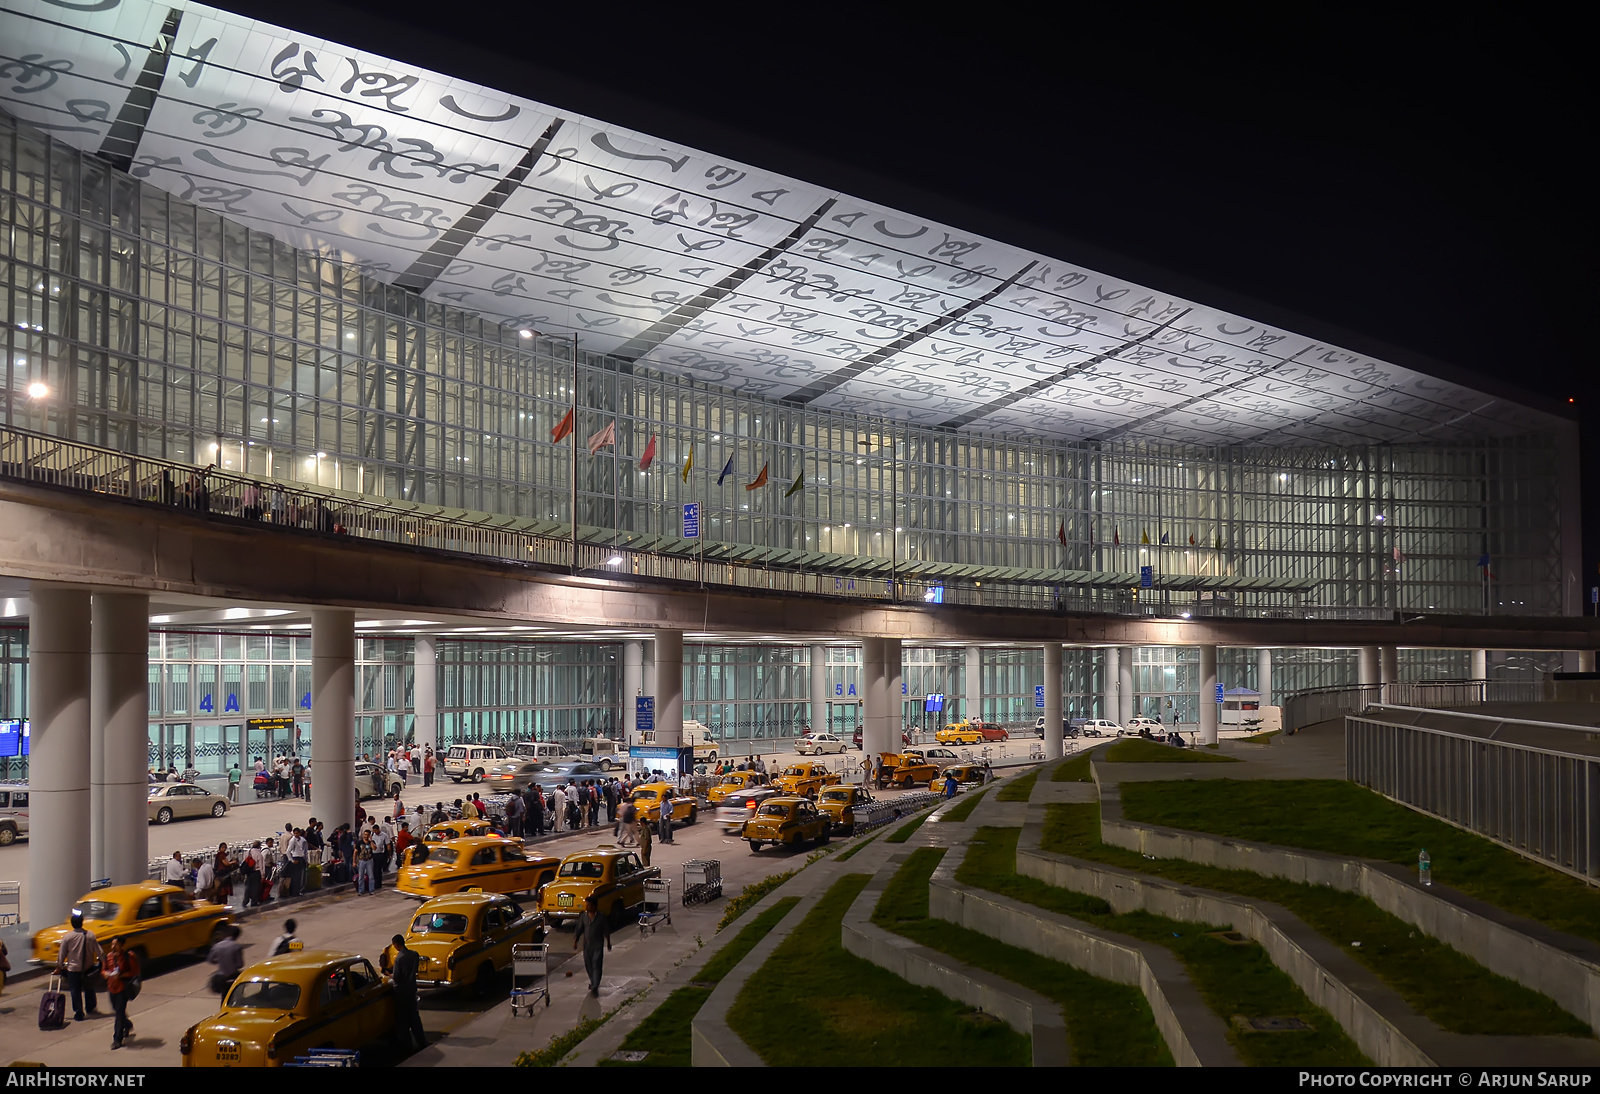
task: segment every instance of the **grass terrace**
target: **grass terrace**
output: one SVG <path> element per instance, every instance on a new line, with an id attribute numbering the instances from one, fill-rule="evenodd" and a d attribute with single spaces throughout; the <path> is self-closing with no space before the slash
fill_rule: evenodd
<path id="1" fill-rule="evenodd" d="M 1187 747 L 1182 748 L 1137 738 L 1124 738 L 1108 747 L 1103 758 L 1106 762 L 1129 763 L 1229 763 L 1240 762 L 1236 757 L 1202 752 Z"/>

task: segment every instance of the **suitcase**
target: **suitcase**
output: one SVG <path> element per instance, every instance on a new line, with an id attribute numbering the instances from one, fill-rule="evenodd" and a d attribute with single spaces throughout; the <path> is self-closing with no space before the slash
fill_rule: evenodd
<path id="1" fill-rule="evenodd" d="M 60 991 L 58 978 L 52 974 L 49 987 L 41 995 L 38 1018 L 38 1026 L 41 1031 L 61 1030 L 65 1025 L 66 995 Z"/>
<path id="2" fill-rule="evenodd" d="M 307 891 L 321 889 L 323 877 L 320 864 L 312 863 L 307 865 L 306 872 L 305 888 Z"/>

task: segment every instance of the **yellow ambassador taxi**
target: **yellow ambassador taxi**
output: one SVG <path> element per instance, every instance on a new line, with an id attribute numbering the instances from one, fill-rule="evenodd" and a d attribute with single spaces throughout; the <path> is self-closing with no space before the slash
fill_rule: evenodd
<path id="1" fill-rule="evenodd" d="M 662 802 L 671 799 L 671 808 L 674 824 L 693 825 L 698 819 L 698 805 L 694 797 L 681 795 L 674 786 L 665 782 L 645 784 L 633 789 L 630 800 L 634 803 L 640 819 L 658 827 Z"/>
<path id="2" fill-rule="evenodd" d="M 536 911 L 527 911 L 509 897 L 494 893 L 461 893 L 433 898 L 422 905 L 405 934 L 407 947 L 419 954 L 418 985 L 445 988 L 473 987 L 483 996 L 492 993 L 498 973 L 512 966 L 512 945 L 544 941 L 546 919 Z M 392 971 L 396 948 L 390 944 L 380 957 L 380 968 L 386 975 Z"/>
<path id="3" fill-rule="evenodd" d="M 359 955 L 324 950 L 295 952 L 267 959 L 245 968 L 234 983 L 217 1014 L 190 1027 L 179 1041 L 183 1067 L 281 1067 L 313 1047 L 358 1049 L 395 1032 L 394 983 Z"/>
<path id="4" fill-rule="evenodd" d="M 873 801 L 869 791 L 864 786 L 826 786 L 822 791 L 817 802 L 817 808 L 829 821 L 833 832 L 853 834 L 856 823 L 856 811 L 870 805 Z"/>
<path id="5" fill-rule="evenodd" d="M 437 843 L 472 837 L 493 836 L 493 828 L 487 821 L 478 819 L 441 822 L 430 827 L 422 836 L 424 842 Z"/>
<path id="6" fill-rule="evenodd" d="M 826 844 L 829 840 L 830 821 L 809 798 L 802 797 L 776 797 L 762 802 L 751 819 L 744 825 L 742 836 L 749 842 L 752 852 L 758 852 L 766 842 L 794 849 L 804 843 L 817 843 Z"/>
<path id="7" fill-rule="evenodd" d="M 946 769 L 941 777 L 933 779 L 929 786 L 930 791 L 941 794 L 946 792 L 946 781 L 952 778 L 960 785 L 981 785 L 984 781 L 984 770 L 981 764 L 956 764 Z"/>
<path id="8" fill-rule="evenodd" d="M 880 753 L 882 764 L 882 779 L 886 784 L 908 789 L 917 783 L 930 783 L 939 773 L 938 768 L 932 763 L 917 754 Z"/>
<path id="9" fill-rule="evenodd" d="M 983 733 L 975 726 L 964 722 L 950 724 L 935 733 L 935 739 L 941 744 L 972 745 L 981 743 L 984 739 Z"/>
<path id="10" fill-rule="evenodd" d="M 570 855 L 561 863 L 555 880 L 544 887 L 539 893 L 539 908 L 548 920 L 559 923 L 575 920 L 583 910 L 588 896 L 595 895 L 599 902 L 599 912 L 619 925 L 626 921 L 629 910 L 644 904 L 644 881 L 660 879 L 660 868 L 644 866 L 636 853 L 608 845 Z"/>
<path id="11" fill-rule="evenodd" d="M 725 774 L 719 783 L 708 790 L 707 799 L 710 804 L 721 804 L 728 795 L 768 784 L 767 774 L 757 771 L 738 771 Z"/>
<path id="12" fill-rule="evenodd" d="M 553 856 L 526 852 L 520 841 L 496 836 L 477 836 L 436 843 L 428 842 L 407 849 L 407 864 L 401 867 L 396 888 L 403 895 L 425 899 L 474 888 L 491 893 L 532 893 L 555 877 L 560 860 Z"/>
<path id="13" fill-rule="evenodd" d="M 802 761 L 788 767 L 771 784 L 785 794 L 806 797 L 815 797 L 824 786 L 840 784 L 840 775 L 828 771 L 823 763 Z"/>
<path id="14" fill-rule="evenodd" d="M 160 882 L 152 881 L 100 888 L 85 895 L 72 907 L 83 914 L 84 926 L 104 947 L 114 938 L 122 938 L 126 947 L 136 953 L 142 966 L 150 960 L 189 950 L 207 951 L 224 925 L 232 922 L 228 907 L 191 900 L 181 888 Z M 70 922 L 42 930 L 33 936 L 33 962 L 55 965 L 62 940 L 71 931 Z"/>

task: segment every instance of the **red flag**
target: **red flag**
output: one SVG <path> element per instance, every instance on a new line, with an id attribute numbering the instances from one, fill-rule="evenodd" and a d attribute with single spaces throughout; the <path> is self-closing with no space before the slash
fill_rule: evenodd
<path id="1" fill-rule="evenodd" d="M 1188 541 L 1191 546 L 1196 546 L 1196 539 L 1195 535 L 1191 533 L 1189 537 Z"/>
<path id="2" fill-rule="evenodd" d="M 751 483 L 745 486 L 746 491 L 752 491 L 767 484 L 768 480 L 768 464 L 764 463 L 763 467 L 755 480 Z"/>
<path id="3" fill-rule="evenodd" d="M 648 443 L 639 463 L 639 470 L 644 471 L 648 470 L 654 460 L 656 452 L 656 437 L 652 436 Z"/>
<path id="4" fill-rule="evenodd" d="M 1113 540 L 1113 546 L 1120 546 L 1120 538 L 1118 530 L 1114 527 Z"/>
<path id="5" fill-rule="evenodd" d="M 1068 544 L 1064 526 L 1064 519 L 1058 529 L 1058 539 L 1062 546 L 1067 546 Z"/>
<path id="6" fill-rule="evenodd" d="M 574 411 L 570 409 L 563 419 L 551 430 L 552 443 L 558 443 L 572 433 L 574 420 Z"/>

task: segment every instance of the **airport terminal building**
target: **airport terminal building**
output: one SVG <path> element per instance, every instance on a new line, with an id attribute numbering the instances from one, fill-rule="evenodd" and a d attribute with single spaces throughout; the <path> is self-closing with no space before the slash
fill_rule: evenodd
<path id="1" fill-rule="evenodd" d="M 33 756 L 3 759 L 9 776 L 40 774 L 42 709 L 91 735 L 141 725 L 140 761 L 211 771 L 285 747 L 317 750 L 317 723 L 355 725 L 328 763 L 393 745 L 621 735 L 641 694 L 738 751 L 823 726 L 842 735 L 968 717 L 1031 726 L 1036 718 L 1153 716 L 1215 730 L 1214 685 L 1274 696 L 1357 681 L 1529 680 L 1581 663 L 1577 420 L 1539 401 L 1472 389 L 1425 362 L 1401 362 L 1080 265 L 540 102 L 196 4 L 114 0 L 85 9 L 38 1 L 0 12 L 0 256 L 5 264 L 0 549 L 0 720 L 32 720 Z M 102 660 L 132 698 L 105 715 L 85 690 Z"/>

